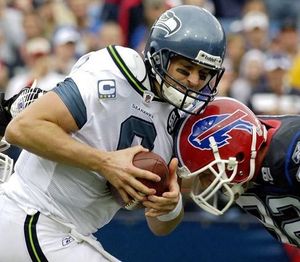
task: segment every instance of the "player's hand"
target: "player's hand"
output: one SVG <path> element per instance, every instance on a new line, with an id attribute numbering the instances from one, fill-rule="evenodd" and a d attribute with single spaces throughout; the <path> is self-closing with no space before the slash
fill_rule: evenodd
<path id="1" fill-rule="evenodd" d="M 177 158 L 173 158 L 169 166 L 170 181 L 169 188 L 169 192 L 164 192 L 162 196 L 158 196 L 152 195 L 147 197 L 147 198 L 144 202 L 143 200 L 143 205 L 147 208 L 146 211 L 145 215 L 149 217 L 155 217 L 163 215 L 168 213 L 174 209 L 180 199 L 179 194 L 180 196 L 180 187 L 178 181 L 176 172 L 177 168 L 178 162 Z"/>
<path id="2" fill-rule="evenodd" d="M 135 199 L 141 201 L 145 200 L 145 196 L 152 195 L 156 193 L 154 189 L 151 189 L 144 185 L 139 181 L 135 178 L 142 178 L 151 180 L 156 182 L 160 181 L 160 177 L 152 172 L 138 168 L 133 165 L 133 159 L 136 154 L 142 151 L 149 151 L 141 146 L 135 146 L 127 149 L 110 152 L 107 152 L 107 158 L 104 163 L 101 164 L 100 174 L 108 180 L 111 185 L 115 187 L 125 203 L 128 203 L 130 200 Z"/>

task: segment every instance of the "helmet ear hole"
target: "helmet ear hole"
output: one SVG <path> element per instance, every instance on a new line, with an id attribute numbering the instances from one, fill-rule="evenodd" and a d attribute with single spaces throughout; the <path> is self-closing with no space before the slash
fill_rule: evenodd
<path id="1" fill-rule="evenodd" d="M 235 155 L 237 156 L 235 156 L 237 161 L 239 162 L 243 162 L 245 158 L 245 156 L 244 152 L 240 152 Z"/>

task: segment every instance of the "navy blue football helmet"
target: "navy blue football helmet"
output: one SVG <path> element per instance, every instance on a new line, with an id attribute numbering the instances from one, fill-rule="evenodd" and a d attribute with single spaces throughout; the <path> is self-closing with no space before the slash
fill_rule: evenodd
<path id="1" fill-rule="evenodd" d="M 190 5 L 181 5 L 165 11 L 156 21 L 151 29 L 149 37 L 145 47 L 144 54 L 146 66 L 150 69 L 150 80 L 156 80 L 160 85 L 160 91 L 162 98 L 179 109 L 188 113 L 197 114 L 201 112 L 209 102 L 213 100 L 217 92 L 217 86 L 224 72 L 222 65 L 225 54 L 226 44 L 226 40 L 224 31 L 221 25 L 215 17 L 209 12 L 202 8 Z M 205 84 L 196 91 L 179 82 L 168 74 L 168 68 L 170 61 L 174 56 L 180 56 L 209 69 L 209 76 L 205 82 Z"/>

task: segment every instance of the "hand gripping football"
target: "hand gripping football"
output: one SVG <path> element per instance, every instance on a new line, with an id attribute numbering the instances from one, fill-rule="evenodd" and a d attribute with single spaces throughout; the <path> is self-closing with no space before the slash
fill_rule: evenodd
<path id="1" fill-rule="evenodd" d="M 162 157 L 157 154 L 153 152 L 141 152 L 137 153 L 133 159 L 133 165 L 139 168 L 150 171 L 160 176 L 161 180 L 157 182 L 146 179 L 136 178 L 141 182 L 148 187 L 156 190 L 156 195 L 161 196 L 165 192 L 169 190 L 169 170 L 168 166 Z M 128 210 L 133 210 L 145 207 L 137 200 L 133 200 L 128 203 L 123 207 Z"/>
<path id="2" fill-rule="evenodd" d="M 168 191 L 169 181 L 169 170 L 168 166 L 162 157 L 157 154 L 153 152 L 141 152 L 137 154 L 136 154 L 134 158 L 133 159 L 133 165 L 141 169 L 147 170 L 152 172 L 156 174 L 161 177 L 161 181 L 157 182 L 146 179 L 139 179 L 138 177 L 138 180 L 148 187 L 156 190 L 156 194 L 157 196 L 161 196 L 164 192 Z"/>
<path id="3" fill-rule="evenodd" d="M 153 152 L 140 152 L 135 155 L 133 159 L 133 165 L 141 169 L 147 170 L 152 172 L 160 176 L 161 180 L 158 182 L 152 181 L 147 179 L 143 179 L 137 178 L 138 180 L 148 187 L 156 190 L 156 195 L 161 196 L 165 192 L 169 190 L 169 170 L 168 166 L 162 157 L 157 154 Z M 136 200 L 132 200 L 124 206 L 128 210 L 132 210 L 144 207 L 140 202 Z"/>

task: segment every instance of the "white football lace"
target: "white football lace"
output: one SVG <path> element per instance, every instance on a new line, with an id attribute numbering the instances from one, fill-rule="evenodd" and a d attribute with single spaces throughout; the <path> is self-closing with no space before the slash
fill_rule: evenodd
<path id="1" fill-rule="evenodd" d="M 131 211 L 137 209 L 141 203 L 140 201 L 136 199 L 133 199 L 127 203 L 127 204 L 123 207 L 127 210 Z M 145 196 L 145 194 L 139 193 L 140 195 Z"/>

